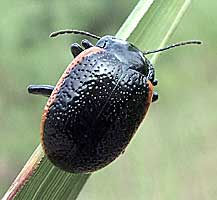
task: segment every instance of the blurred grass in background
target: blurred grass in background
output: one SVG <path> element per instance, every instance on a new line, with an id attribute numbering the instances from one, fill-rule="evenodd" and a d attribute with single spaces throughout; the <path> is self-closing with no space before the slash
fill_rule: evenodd
<path id="1" fill-rule="evenodd" d="M 152 105 L 145 123 L 129 146 L 124 155 L 111 165 L 96 173 L 90 178 L 78 199 L 130 199 L 163 199 L 167 200 L 180 199 L 215 199 L 217 195 L 217 184 L 216 180 L 217 168 L 217 127 L 216 106 L 217 92 L 216 88 L 217 80 L 216 56 L 217 52 L 217 14 L 215 9 L 217 4 L 214 0 L 209 3 L 199 0 L 193 4 L 176 31 L 169 43 L 190 39 L 201 39 L 205 44 L 201 47 L 184 47 L 163 53 L 155 65 L 159 84 L 157 88 L 160 97 L 158 102 Z M 55 40 L 48 38 L 49 33 L 59 29 L 68 28 L 83 29 L 100 35 L 115 34 L 120 26 L 137 2 L 136 0 L 126 1 L 122 0 L 116 1 L 59 1 L 55 0 L 51 3 L 46 1 L 9 1 L 2 0 L 0 11 L 0 84 L 1 88 L 0 99 L 0 123 L 1 127 L 0 136 L 0 197 L 4 193 L 39 142 L 39 126 L 41 115 L 46 99 L 41 97 L 31 96 L 27 94 L 26 88 L 28 84 L 55 84 L 72 57 L 69 50 L 70 43 L 80 41 L 83 37 L 75 36 L 65 36 Z"/>

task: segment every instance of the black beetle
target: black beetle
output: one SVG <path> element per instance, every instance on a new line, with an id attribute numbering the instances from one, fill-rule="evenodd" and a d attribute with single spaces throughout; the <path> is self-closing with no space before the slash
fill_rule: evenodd
<path id="1" fill-rule="evenodd" d="M 104 167 L 110 163 L 122 153 L 129 143 L 148 110 L 150 103 L 156 101 L 158 96 L 153 87 L 158 83 L 155 79 L 154 67 L 144 55 L 161 51 L 178 46 L 188 44 L 200 44 L 200 41 L 188 41 L 172 45 L 165 48 L 152 51 L 143 52 L 130 43 L 112 36 L 108 36 L 100 37 L 87 32 L 75 30 L 62 30 L 51 34 L 51 37 L 66 33 L 80 34 L 92 37 L 99 40 L 95 46 L 85 39 L 81 43 L 83 47 L 76 43 L 72 44 L 71 49 L 74 59 L 65 70 L 55 87 L 47 85 L 30 85 L 28 88 L 29 93 L 43 95 L 49 97 L 42 116 L 40 132 L 41 136 L 41 143 L 46 154 L 51 162 L 56 166 L 66 171 L 76 173 L 85 173 L 92 172 Z"/>

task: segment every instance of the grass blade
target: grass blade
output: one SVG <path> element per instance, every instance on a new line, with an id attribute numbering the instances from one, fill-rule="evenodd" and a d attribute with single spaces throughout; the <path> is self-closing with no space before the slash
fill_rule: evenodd
<path id="1" fill-rule="evenodd" d="M 141 0 L 137 5 L 133 11 L 117 33 L 117 37 L 127 40 L 131 42 L 141 50 L 148 50 L 160 48 L 164 46 L 169 38 L 172 34 L 179 23 L 185 12 L 189 6 L 192 0 L 169 0 L 165 1 L 161 0 Z M 154 63 L 159 54 L 155 54 L 149 56 Z"/>
<path id="2" fill-rule="evenodd" d="M 90 175 L 82 174 L 77 175 L 64 172 L 58 169 L 51 164 L 44 155 L 40 145 L 39 146 L 9 189 L 3 198 L 3 200 L 16 199 L 35 199 L 33 200 L 41 199 L 45 200 L 58 199 L 76 199 L 79 193 Z M 191 0 L 169 0 L 165 1 L 161 0 L 140 0 L 135 8 L 117 33 L 117 37 L 128 40 L 143 50 L 148 49 L 155 49 L 164 46 L 166 42 L 177 26 L 184 13 L 190 4 Z M 151 57 L 152 62 L 156 60 L 157 54 Z"/>

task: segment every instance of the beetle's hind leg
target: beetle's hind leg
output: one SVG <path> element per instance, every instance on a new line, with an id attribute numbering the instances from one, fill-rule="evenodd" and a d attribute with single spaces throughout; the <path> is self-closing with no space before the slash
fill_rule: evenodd
<path id="1" fill-rule="evenodd" d="M 47 97 L 49 97 L 51 94 L 54 88 L 54 86 L 46 85 L 30 85 L 29 87 L 28 85 L 28 89 L 27 87 L 29 93 L 31 94 L 40 95 Z"/>
<path id="2" fill-rule="evenodd" d="M 87 49 L 94 46 L 89 40 L 85 39 L 81 41 L 81 45 L 86 49 Z"/>
<path id="3" fill-rule="evenodd" d="M 156 102 L 158 100 L 158 96 L 159 97 L 157 92 L 154 92 L 152 98 L 152 102 Z"/>
<path id="4" fill-rule="evenodd" d="M 83 48 L 77 43 L 73 43 L 71 46 L 71 52 L 74 57 L 78 56 L 83 50 Z"/>

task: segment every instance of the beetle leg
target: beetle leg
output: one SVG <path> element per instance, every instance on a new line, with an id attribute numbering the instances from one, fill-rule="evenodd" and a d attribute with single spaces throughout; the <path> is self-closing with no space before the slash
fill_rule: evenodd
<path id="1" fill-rule="evenodd" d="M 27 87 L 29 93 L 32 94 L 38 95 L 42 95 L 48 97 L 50 96 L 54 88 L 54 86 L 46 85 L 30 85 L 29 87 L 28 85 L 28 89 Z"/>
<path id="2" fill-rule="evenodd" d="M 158 80 L 156 78 L 155 81 L 154 79 L 152 83 L 154 87 L 155 86 L 158 84 Z"/>
<path id="3" fill-rule="evenodd" d="M 86 49 L 87 49 L 94 46 L 89 40 L 85 39 L 81 41 L 81 45 Z"/>
<path id="4" fill-rule="evenodd" d="M 156 92 L 154 92 L 152 98 L 152 102 L 154 102 L 158 100 L 158 93 Z"/>
<path id="5" fill-rule="evenodd" d="M 74 57 L 78 56 L 83 50 L 81 46 L 77 43 L 73 43 L 71 46 L 71 52 Z"/>

